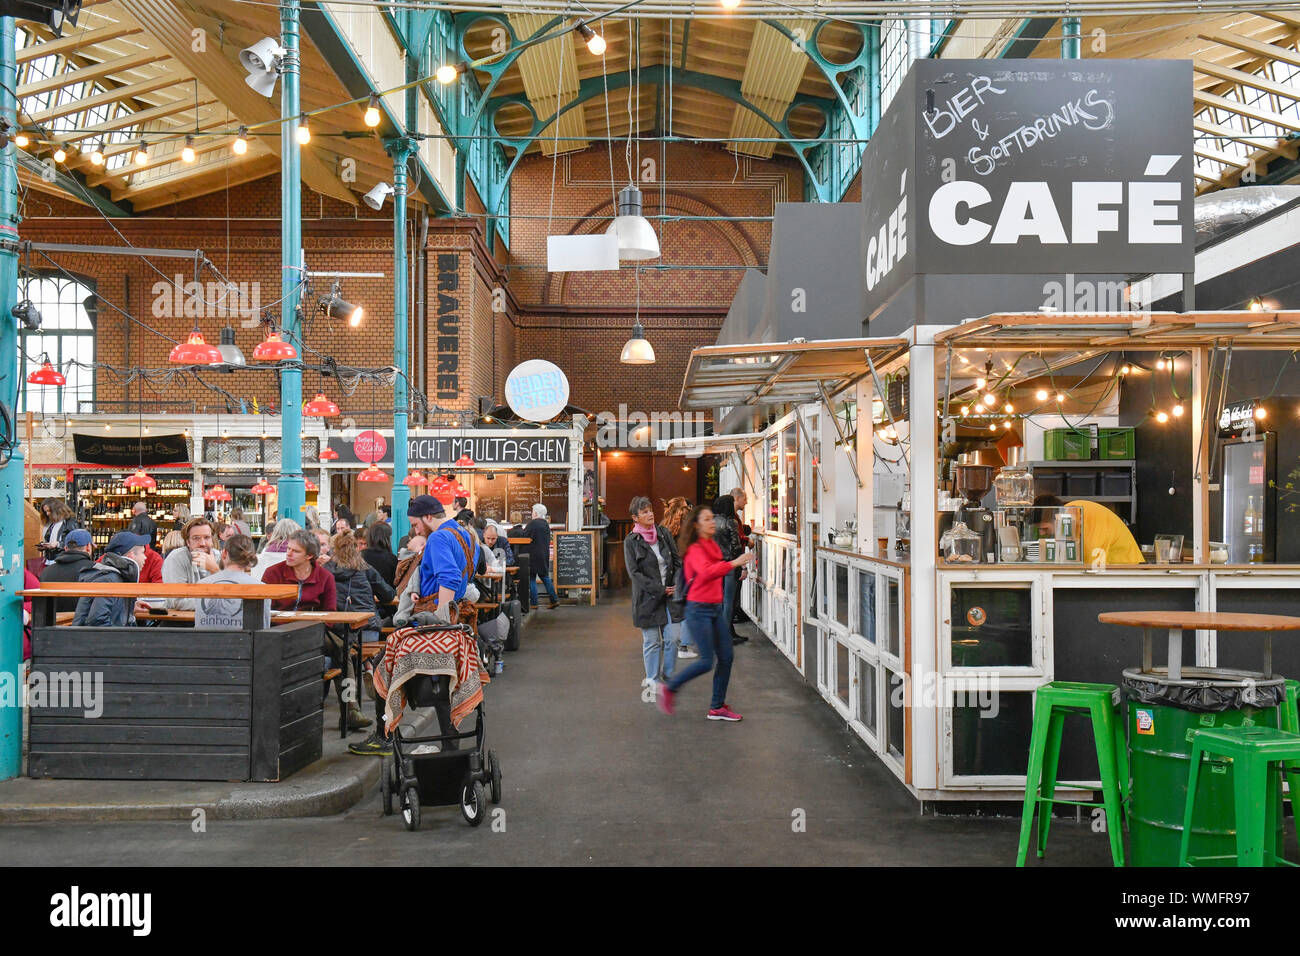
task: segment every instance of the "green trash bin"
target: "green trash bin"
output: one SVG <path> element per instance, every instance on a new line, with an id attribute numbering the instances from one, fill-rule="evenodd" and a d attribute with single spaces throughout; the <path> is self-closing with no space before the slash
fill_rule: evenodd
<path id="1" fill-rule="evenodd" d="M 1170 680 L 1164 668 L 1146 674 L 1136 667 L 1123 671 L 1123 686 L 1128 702 L 1127 726 L 1131 788 L 1129 865 L 1177 867 L 1185 807 L 1192 735 L 1196 730 L 1237 726 L 1277 726 L 1277 707 L 1285 697 L 1285 679 L 1251 672 L 1213 668 L 1183 668 L 1181 680 Z M 1233 781 L 1230 768 L 1217 764 L 1204 768 L 1199 779 L 1191 844 L 1196 856 L 1236 855 Z M 1281 848 L 1282 816 L 1279 811 L 1277 839 Z"/>

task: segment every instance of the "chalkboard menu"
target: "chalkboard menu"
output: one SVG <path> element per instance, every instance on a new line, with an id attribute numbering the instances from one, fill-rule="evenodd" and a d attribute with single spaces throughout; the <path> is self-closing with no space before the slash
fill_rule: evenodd
<path id="1" fill-rule="evenodd" d="M 568 488 L 568 471 L 544 471 L 541 477 L 541 502 L 546 506 L 549 516 L 549 523 L 555 528 L 567 526 Z"/>
<path id="2" fill-rule="evenodd" d="M 535 472 L 522 473 L 511 473 L 506 476 L 507 504 L 510 515 L 518 513 L 521 522 L 526 524 L 530 519 L 532 506 L 541 500 L 541 475 Z"/>
<path id="3" fill-rule="evenodd" d="M 484 475 L 474 475 L 471 490 L 474 496 L 472 506 L 476 515 L 492 521 L 502 521 L 506 519 L 506 479 L 498 474 L 491 477 Z"/>
<path id="4" fill-rule="evenodd" d="M 591 589 L 594 604 L 595 578 L 594 534 L 590 532 L 554 532 L 553 537 L 555 548 L 554 583 L 557 588 L 578 588 Z"/>

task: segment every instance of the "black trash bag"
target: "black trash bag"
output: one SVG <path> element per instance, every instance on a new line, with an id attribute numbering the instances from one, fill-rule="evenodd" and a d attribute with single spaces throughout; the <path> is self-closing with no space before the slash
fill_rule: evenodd
<path id="1" fill-rule="evenodd" d="M 1207 671 L 1184 669 L 1182 681 L 1173 681 L 1164 676 L 1125 671 L 1123 677 L 1123 687 L 1130 697 L 1142 703 L 1166 705 L 1197 713 L 1211 713 L 1242 709 L 1268 709 L 1278 706 L 1285 698 L 1285 678 L 1228 671 L 1221 677 L 1201 677 Z"/>

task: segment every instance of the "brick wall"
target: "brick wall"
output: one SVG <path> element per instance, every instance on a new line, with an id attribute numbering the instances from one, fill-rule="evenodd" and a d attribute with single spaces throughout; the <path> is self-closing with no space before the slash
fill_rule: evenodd
<path id="1" fill-rule="evenodd" d="M 473 196 L 467 218 L 430 220 L 427 285 L 428 327 L 423 344 L 412 335 L 411 377 L 417 376 L 422 347 L 429 400 L 445 409 L 468 409 L 477 395 L 500 397 L 508 370 L 526 358 L 547 358 L 567 371 L 575 404 L 594 412 L 617 411 L 620 401 L 645 412 L 676 409 L 687 357 L 693 348 L 713 342 L 745 266 L 766 266 L 770 221 L 710 222 L 671 219 L 660 226 L 663 257 L 640 272 L 640 316 L 659 361 L 647 367 L 622 366 L 617 359 L 633 322 L 636 289 L 633 271 L 559 275 L 545 272 L 545 235 L 604 229 L 612 212 L 608 152 L 595 148 L 560 159 L 551 221 L 551 161 L 538 156 L 523 160 L 512 183 L 512 243 L 509 253 L 483 245 L 482 204 Z M 304 245 L 309 271 L 382 272 L 383 278 L 344 278 L 343 297 L 366 308 L 366 319 L 357 331 L 315 313 L 315 297 L 328 291 L 330 279 L 314 279 L 306 334 L 308 346 L 351 366 L 384 367 L 392 365 L 392 207 L 377 211 L 320 196 L 305 188 L 302 203 Z M 112 223 L 132 246 L 202 250 L 223 274 L 270 307 L 281 297 L 279 177 L 273 176 Z M 56 253 L 52 258 L 67 271 L 92 280 L 100 298 L 97 361 L 119 367 L 166 368 L 172 341 L 185 338 L 196 319 L 184 314 L 186 295 L 173 284 L 193 279 L 192 260 Z M 776 202 L 802 195 L 801 173 L 791 160 L 750 161 L 713 147 L 674 144 L 666 153 L 663 184 L 642 182 L 646 215 L 771 217 Z M 35 241 L 108 245 L 126 244 L 100 216 L 68 199 L 28 192 L 19 234 Z M 211 388 L 180 374 L 144 397 L 194 403 L 201 409 L 225 409 L 228 395 L 278 407 L 277 377 L 268 372 L 202 373 Z M 456 352 L 454 363 L 439 342 L 439 254 L 454 255 Z M 348 397 L 329 379 L 325 391 L 358 418 L 392 409 L 391 389 L 364 384 Z M 197 321 L 207 340 L 216 344 L 222 325 L 233 324 L 238 344 L 248 356 L 263 334 L 213 306 Z M 136 400 L 109 371 L 99 372 L 96 397 L 102 404 Z M 455 397 L 439 394 L 439 356 L 446 374 L 456 375 Z M 306 372 L 302 389 L 308 398 L 322 386 L 317 373 Z M 33 268 L 50 268 L 52 264 L 33 254 Z M 615 174 L 621 178 L 622 153 L 615 149 Z"/>

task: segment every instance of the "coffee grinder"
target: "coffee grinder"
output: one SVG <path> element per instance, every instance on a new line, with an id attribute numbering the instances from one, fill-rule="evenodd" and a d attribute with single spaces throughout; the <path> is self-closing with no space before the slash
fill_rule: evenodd
<path id="1" fill-rule="evenodd" d="M 987 465 L 958 463 L 955 467 L 956 491 L 965 499 L 958 510 L 957 519 L 963 522 L 970 531 L 981 538 L 980 561 L 984 563 L 997 562 L 998 541 L 993 512 L 982 506 L 982 500 L 993 485 L 993 468 Z"/>

